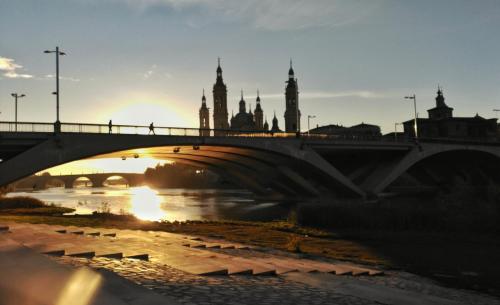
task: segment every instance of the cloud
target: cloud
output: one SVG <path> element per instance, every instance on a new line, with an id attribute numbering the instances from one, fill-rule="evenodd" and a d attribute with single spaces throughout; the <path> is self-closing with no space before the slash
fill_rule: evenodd
<path id="1" fill-rule="evenodd" d="M 348 97 L 367 99 L 373 99 L 387 97 L 386 94 L 365 90 L 359 90 L 355 91 L 340 91 L 336 92 L 316 91 L 304 91 L 299 94 L 300 98 L 313 99 L 327 99 L 350 98 Z M 266 98 L 272 99 L 279 98 L 284 98 L 284 93 L 276 93 L 274 94 L 261 94 L 261 98 L 265 99 Z"/>
<path id="2" fill-rule="evenodd" d="M 0 71 L 2 71 L 3 75 L 4 76 L 8 78 L 32 78 L 33 76 L 34 75 L 18 73 L 17 72 L 16 70 L 24 68 L 23 67 L 23 66 L 16 63 L 14 59 L 3 57 L 0 56 Z"/>
<path id="3" fill-rule="evenodd" d="M 80 79 L 71 77 L 59 76 L 60 81 L 61 80 L 65 80 L 69 81 L 78 82 L 80 81 Z M 55 78 L 56 76 L 52 74 L 48 74 L 44 76 L 47 78 Z"/>
<path id="4" fill-rule="evenodd" d="M 382 1 L 328 0 L 107 0 L 113 2 L 124 3 L 129 6 L 144 12 L 163 6 L 168 8 L 177 13 L 185 14 L 187 25 L 194 27 L 200 27 L 207 24 L 219 22 L 243 23 L 254 28 L 272 31 L 302 29 L 316 27 L 333 27 L 351 24 L 363 19 L 379 6 Z"/>
<path id="5" fill-rule="evenodd" d="M 159 72 L 158 69 L 158 65 L 156 64 L 154 64 L 150 66 L 150 67 L 147 71 L 142 74 L 142 78 L 146 80 L 156 75 L 159 75 L 164 77 L 168 79 L 170 79 L 173 77 L 171 73 L 167 72 L 163 72 L 162 74 L 160 70 Z"/>

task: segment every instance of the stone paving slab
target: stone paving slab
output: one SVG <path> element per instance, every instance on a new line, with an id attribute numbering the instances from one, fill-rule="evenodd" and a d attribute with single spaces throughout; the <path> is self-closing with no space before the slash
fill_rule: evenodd
<path id="1" fill-rule="evenodd" d="M 138 259 L 149 260 L 168 265 L 183 271 L 200 275 L 222 275 L 237 274 L 270 275 L 282 274 L 292 272 L 316 272 L 331 273 L 341 275 L 366 275 L 379 274 L 378 270 L 358 266 L 324 262 L 308 259 L 296 258 L 262 252 L 259 248 L 236 243 L 232 243 L 193 236 L 164 232 L 125 230 L 115 230 L 83 227 L 22 224 L 11 223 L 11 237 L 19 242 L 40 252 L 52 252 L 58 254 L 64 251 L 64 255 L 89 258 L 106 255 L 118 259 L 126 257 Z M 116 237 L 107 237 L 110 233 Z M 224 252 L 216 252 L 223 249 Z"/>
<path id="2" fill-rule="evenodd" d="M 96 272 L 86 268 L 76 268 L 58 264 L 9 238 L 9 234 L 1 234 L 0 239 L 0 303 L 10 305 L 28 304 L 33 305 L 60 304 L 74 304 L 74 300 L 78 299 L 78 304 L 99 305 L 115 305 L 180 304 L 171 297 L 158 294 L 135 284 L 110 272 Z"/>

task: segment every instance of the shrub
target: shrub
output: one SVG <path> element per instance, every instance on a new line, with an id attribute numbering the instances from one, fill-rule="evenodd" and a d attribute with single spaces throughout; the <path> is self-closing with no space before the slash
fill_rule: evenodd
<path id="1" fill-rule="evenodd" d="M 28 208 L 28 209 L 45 207 L 46 205 L 44 202 L 38 199 L 30 197 L 20 196 L 18 197 L 4 197 L 0 198 L 0 210 L 9 209 Z"/>

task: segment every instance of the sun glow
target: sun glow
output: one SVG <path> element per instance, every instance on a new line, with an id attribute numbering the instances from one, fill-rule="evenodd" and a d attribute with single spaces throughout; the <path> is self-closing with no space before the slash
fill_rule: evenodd
<path id="1" fill-rule="evenodd" d="M 113 99 L 120 102 L 115 102 L 111 105 L 107 107 L 106 111 L 98 115 L 99 120 L 106 122 L 111 119 L 114 124 L 123 125 L 149 125 L 152 121 L 156 126 L 175 127 L 190 127 L 194 123 L 192 113 L 192 109 L 187 109 L 184 104 L 166 96 L 152 96 L 146 93 L 132 92 L 124 96 Z"/>
<path id="2" fill-rule="evenodd" d="M 65 305 L 69 304 L 78 305 L 87 305 L 91 303 L 92 299 L 100 287 L 102 281 L 102 277 L 97 273 L 87 268 L 80 268 L 74 272 L 67 282 L 66 286 L 64 287 L 59 296 L 59 298 L 56 304 L 59 305 Z"/>
<path id="3" fill-rule="evenodd" d="M 158 164 L 162 164 L 172 162 L 167 160 L 161 160 L 153 158 L 149 158 L 138 158 L 137 159 L 131 158 L 124 160 L 117 158 L 89 159 L 71 162 L 61 165 L 42 171 L 43 172 L 48 172 L 52 175 L 80 174 L 99 173 L 107 172 L 108 173 L 143 173 L 149 167 L 154 167 Z"/>
<path id="4" fill-rule="evenodd" d="M 161 200 L 162 199 L 158 196 L 158 192 L 149 188 L 145 186 L 143 187 L 132 188 L 132 193 L 129 212 L 134 215 L 138 218 L 144 220 L 148 220 L 155 221 L 163 219 L 166 217 L 166 212 L 160 208 Z"/>

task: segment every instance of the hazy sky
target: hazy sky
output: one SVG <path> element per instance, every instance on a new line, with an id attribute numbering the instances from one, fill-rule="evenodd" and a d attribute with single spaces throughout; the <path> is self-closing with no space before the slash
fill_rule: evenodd
<path id="1" fill-rule="evenodd" d="M 240 89 L 244 90 L 247 102 L 255 106 L 255 91 L 260 89 L 263 109 L 269 120 L 276 109 L 280 126 L 284 126 L 284 86 L 291 57 L 299 83 L 303 128 L 307 126 L 306 115 L 316 115 L 313 125 L 335 123 L 350 125 L 365 122 L 381 125 L 384 132 L 392 132 L 395 123 L 411 118 L 413 105 L 403 99 L 404 95 L 416 93 L 420 116 L 427 116 L 427 109 L 433 107 L 437 84 L 443 86 L 448 105 L 455 108 L 456 116 L 471 116 L 478 112 L 481 116 L 494 117 L 493 108 L 500 108 L 500 0 L 439 0 L 427 1 L 365 0 L 28 0 L 0 0 L 0 120 L 13 120 L 14 105 L 9 93 L 16 92 L 28 94 L 19 104 L 19 121 L 55 121 L 54 81 L 55 65 L 54 55 L 43 54 L 43 50 L 59 46 L 69 54 L 61 59 L 61 121 L 106 123 L 110 118 L 117 124 L 148 124 L 153 120 L 155 125 L 197 127 L 201 93 L 204 87 L 211 95 L 218 55 L 222 61 L 223 75 L 229 91 L 229 111 L 238 109 Z M 211 108 L 213 101 L 210 94 L 208 101 Z"/>

